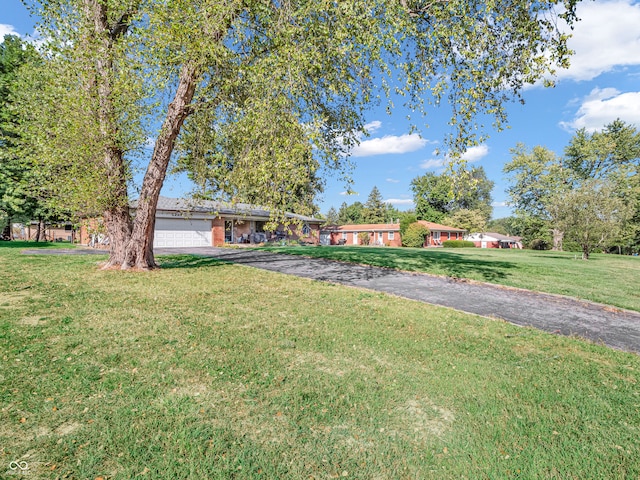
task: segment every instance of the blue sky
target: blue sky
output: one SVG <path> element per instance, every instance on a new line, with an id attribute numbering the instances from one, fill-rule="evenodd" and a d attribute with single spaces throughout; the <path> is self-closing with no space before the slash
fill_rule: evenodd
<path id="1" fill-rule="evenodd" d="M 576 26 L 569 44 L 575 52 L 571 67 L 558 73 L 555 88 L 531 87 L 524 92 L 525 105 L 515 102 L 508 105 L 509 129 L 497 132 L 488 127 L 489 140 L 466 153 L 470 164 L 483 166 L 489 178 L 494 181 L 494 219 L 510 215 L 505 189 L 507 185 L 502 172 L 503 165 L 510 160 L 510 150 L 520 141 L 528 146 L 543 145 L 561 154 L 576 128 L 584 127 L 594 132 L 618 117 L 640 129 L 640 1 L 623 0 L 607 1 L 582 1 L 578 8 L 578 15 L 581 20 Z M 442 147 L 442 140 L 448 132 L 446 108 L 429 110 L 425 120 L 429 127 L 420 129 L 421 136 L 410 134 L 405 111 L 398 106 L 389 117 L 381 107 L 370 111 L 367 117 L 370 134 L 353 153 L 353 195 L 346 195 L 344 184 L 336 178 L 329 177 L 320 205 L 324 213 L 332 206 L 338 208 L 342 203 L 365 202 L 374 184 L 380 190 L 384 199 L 402 210 L 413 207 L 410 185 L 412 179 L 429 171 L 442 171 L 443 156 L 435 156 L 434 151 Z M 3 0 L 0 15 L 0 36 L 11 33 L 25 37 L 34 34 L 34 23 L 20 0 Z M 180 196 L 189 190 L 188 182 L 182 177 L 169 180 L 163 190 L 165 196 Z"/>

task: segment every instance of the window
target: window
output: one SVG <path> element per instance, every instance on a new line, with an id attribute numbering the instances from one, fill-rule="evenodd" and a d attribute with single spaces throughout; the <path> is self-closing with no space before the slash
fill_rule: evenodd
<path id="1" fill-rule="evenodd" d="M 440 240 L 441 234 L 442 233 L 438 231 L 434 231 L 436 232 L 433 232 L 433 236 L 434 240 Z"/>
<path id="2" fill-rule="evenodd" d="M 389 232 L 388 233 L 388 239 L 390 240 L 394 240 L 394 236 L 395 232 L 391 231 Z"/>
<path id="3" fill-rule="evenodd" d="M 346 232 L 342 232 L 342 236 L 341 238 L 345 240 L 347 240 L 347 234 Z"/>
<path id="4" fill-rule="evenodd" d="M 302 233 L 304 236 L 308 236 L 311 234 L 311 230 L 310 226 L 306 223 L 305 223 L 302 228 Z"/>

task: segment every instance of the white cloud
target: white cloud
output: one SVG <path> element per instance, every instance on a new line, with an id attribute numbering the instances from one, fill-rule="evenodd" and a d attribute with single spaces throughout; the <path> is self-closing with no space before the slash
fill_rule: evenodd
<path id="1" fill-rule="evenodd" d="M 443 166 L 446 160 L 442 159 L 437 159 L 433 158 L 423 161 L 420 165 L 420 167 L 424 169 L 439 168 Z"/>
<path id="2" fill-rule="evenodd" d="M 560 126 L 567 130 L 571 131 L 583 128 L 590 132 L 598 131 L 606 125 L 619 118 L 624 121 L 636 125 L 640 125 L 640 92 L 631 92 L 623 93 L 614 88 L 610 88 L 600 89 L 596 88 L 590 92 L 590 94 L 582 100 L 582 103 L 572 120 L 568 122 L 560 122 Z"/>
<path id="3" fill-rule="evenodd" d="M 386 136 L 363 141 L 351 151 L 352 157 L 362 157 L 387 154 L 402 154 L 415 151 L 424 147 L 429 142 L 416 134 L 406 134 L 399 136 Z"/>
<path id="4" fill-rule="evenodd" d="M 6 24 L 0 24 L 0 42 L 4 37 L 6 35 L 13 35 L 20 36 L 17 31 L 16 31 L 14 26 Z"/>
<path id="5" fill-rule="evenodd" d="M 463 159 L 469 162 L 474 162 L 478 161 L 484 157 L 489 154 L 489 147 L 485 144 L 471 147 L 462 155 L 462 159 Z"/>
<path id="6" fill-rule="evenodd" d="M 367 132 L 372 133 L 377 130 L 382 126 L 382 122 L 376 120 L 364 125 L 364 128 Z"/>
<path id="7" fill-rule="evenodd" d="M 617 67 L 640 66 L 640 4 L 630 0 L 615 0 L 613 1 L 583 2 L 578 5 L 577 13 L 580 20 L 572 31 L 567 28 L 567 33 L 573 34 L 568 43 L 569 48 L 575 52 L 570 61 L 571 65 L 569 69 L 557 71 L 557 79 L 590 80 Z"/>
<path id="8" fill-rule="evenodd" d="M 411 199 L 392 199 L 394 198 L 390 199 L 384 200 L 385 203 L 388 203 L 394 205 L 413 205 L 414 201 Z"/>
<path id="9" fill-rule="evenodd" d="M 507 207 L 508 205 L 508 203 L 504 201 L 498 202 L 500 201 L 495 201 L 490 205 L 493 207 Z"/>
<path id="10" fill-rule="evenodd" d="M 478 161 L 489 154 L 489 147 L 483 144 L 478 146 L 470 147 L 462 156 L 463 159 L 471 163 Z M 433 158 L 425 160 L 419 166 L 424 169 L 437 169 L 442 167 L 452 159 L 447 155 L 443 158 Z M 433 155 L 437 155 L 435 151 Z"/>
<path id="11" fill-rule="evenodd" d="M 400 181 L 401 180 L 391 178 L 387 178 L 386 181 L 390 183 L 399 183 Z"/>

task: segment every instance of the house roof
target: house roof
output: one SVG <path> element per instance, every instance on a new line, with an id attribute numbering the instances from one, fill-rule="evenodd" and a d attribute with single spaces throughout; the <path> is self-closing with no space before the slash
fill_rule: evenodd
<path id="1" fill-rule="evenodd" d="M 444 225 L 439 224 L 432 222 L 421 220 L 417 222 L 426 226 L 431 231 L 436 231 L 459 232 L 466 232 L 466 230 Z"/>
<path id="2" fill-rule="evenodd" d="M 332 228 L 341 231 L 399 231 L 399 224 L 348 224 L 350 225 L 335 226 Z"/>
<path id="3" fill-rule="evenodd" d="M 399 231 L 400 225 L 396 223 L 390 224 L 353 224 L 327 227 L 328 230 L 349 231 Z M 466 230 L 448 226 L 437 224 L 437 223 L 420 220 L 419 223 L 427 227 L 430 231 L 453 232 L 466 232 Z"/>
<path id="4" fill-rule="evenodd" d="M 512 241 L 516 242 L 521 240 L 521 237 L 514 237 L 501 234 L 493 232 L 483 232 L 483 235 L 493 237 L 501 241 Z"/>
<path id="5" fill-rule="evenodd" d="M 487 240 L 507 242 L 517 242 L 521 241 L 521 237 L 513 236 L 509 236 L 498 233 L 492 232 L 478 232 L 468 236 L 476 241 L 481 240 Z"/>
<path id="6" fill-rule="evenodd" d="M 195 212 L 216 215 L 237 215 L 253 217 L 259 217 L 270 218 L 270 211 L 264 207 L 243 203 L 231 203 L 216 201 L 173 198 L 161 196 L 158 199 L 157 210 L 181 212 Z M 285 215 L 289 218 L 311 223 L 322 223 L 324 220 L 296 214 L 286 211 Z M 134 200 L 130 202 L 131 208 L 137 208 L 138 200 Z"/>

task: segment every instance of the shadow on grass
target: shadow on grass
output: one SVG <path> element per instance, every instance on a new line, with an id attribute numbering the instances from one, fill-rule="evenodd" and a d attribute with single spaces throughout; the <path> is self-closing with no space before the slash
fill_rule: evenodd
<path id="1" fill-rule="evenodd" d="M 0 249 L 35 249 L 42 248 L 40 249 L 51 248 L 62 248 L 66 249 L 76 247 L 69 242 L 41 242 L 18 240 L 12 240 L 8 241 L 4 240 L 0 242 Z"/>
<path id="2" fill-rule="evenodd" d="M 457 278 L 473 278 L 491 282 L 507 278 L 511 272 L 519 268 L 517 264 L 509 261 L 499 261 L 492 257 L 469 256 L 440 249 L 401 249 L 374 247 L 301 247 L 293 249 L 281 249 L 279 253 L 288 253 L 370 265 L 409 271 L 432 273 Z M 271 251 L 278 252 L 278 248 Z"/>
<path id="3" fill-rule="evenodd" d="M 196 255 L 182 254 L 178 254 L 174 255 L 161 255 L 156 258 L 159 264 L 161 269 L 186 269 L 216 266 L 220 266 L 229 263 L 215 258 Z"/>

